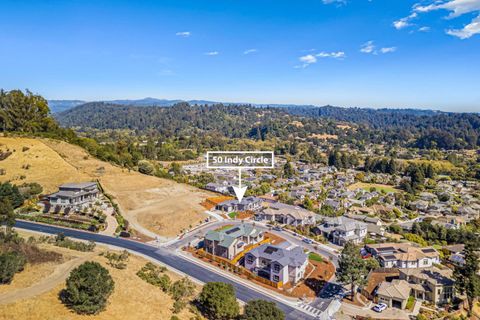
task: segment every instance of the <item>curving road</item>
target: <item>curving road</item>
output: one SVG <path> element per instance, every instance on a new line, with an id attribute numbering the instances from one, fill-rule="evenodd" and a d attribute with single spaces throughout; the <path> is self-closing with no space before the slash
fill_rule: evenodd
<path id="1" fill-rule="evenodd" d="M 236 290 L 237 298 L 242 301 L 247 301 L 255 299 L 261 299 L 275 302 L 285 313 L 287 319 L 314 319 L 314 317 L 297 309 L 292 306 L 281 301 L 273 298 L 241 283 L 232 280 L 218 273 L 215 273 L 189 261 L 182 257 L 164 248 L 159 248 L 135 241 L 82 231 L 54 226 L 18 220 L 15 225 L 16 228 L 51 234 L 63 233 L 68 237 L 114 246 L 130 250 L 149 257 L 157 261 L 180 271 L 195 279 L 204 283 L 211 282 L 223 282 L 232 284 Z"/>

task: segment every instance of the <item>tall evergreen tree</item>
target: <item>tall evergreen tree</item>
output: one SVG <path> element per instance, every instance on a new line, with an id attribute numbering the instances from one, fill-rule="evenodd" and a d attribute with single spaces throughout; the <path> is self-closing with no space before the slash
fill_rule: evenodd
<path id="1" fill-rule="evenodd" d="M 364 285 L 366 280 L 366 277 L 368 273 L 365 261 L 360 257 L 359 247 L 354 244 L 353 242 L 349 241 L 345 245 L 341 253 L 339 260 L 339 267 L 337 268 L 336 275 L 338 281 L 346 285 L 350 284 L 352 293 L 352 301 L 356 291 L 356 287 Z"/>
<path id="2" fill-rule="evenodd" d="M 474 303 L 474 300 L 480 296 L 480 276 L 478 275 L 479 267 L 479 256 L 477 252 L 479 248 L 471 242 L 466 244 L 465 249 L 465 264 L 456 264 L 454 271 L 455 287 L 458 292 L 466 295 L 468 303 L 468 315 L 471 316 Z"/>

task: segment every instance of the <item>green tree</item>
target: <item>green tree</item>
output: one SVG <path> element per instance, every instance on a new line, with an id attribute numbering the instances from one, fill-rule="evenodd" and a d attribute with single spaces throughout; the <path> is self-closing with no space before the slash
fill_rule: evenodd
<path id="1" fill-rule="evenodd" d="M 14 209 L 22 205 L 24 201 L 24 199 L 18 187 L 14 185 L 9 182 L 5 182 L 0 184 L 0 199 L 2 199 L 7 198 L 10 202 Z"/>
<path id="2" fill-rule="evenodd" d="M 348 284 L 351 285 L 352 297 L 352 302 L 356 291 L 356 287 L 364 284 L 366 279 L 367 271 L 366 265 L 364 261 L 361 257 L 359 252 L 359 248 L 352 242 L 350 241 L 345 244 L 338 261 L 339 265 L 336 272 L 336 276 L 338 281 L 346 285 Z"/>
<path id="3" fill-rule="evenodd" d="M 96 314 L 105 309 L 109 297 L 112 293 L 114 288 L 114 282 L 107 269 L 106 269 L 96 262 L 86 262 L 73 270 L 66 281 L 66 287 L 61 294 L 61 299 L 66 305 L 79 314 Z"/>
<path id="4" fill-rule="evenodd" d="M 198 300 L 204 312 L 210 319 L 219 320 L 224 320 L 236 318 L 239 314 L 239 306 L 236 299 L 234 287 L 230 284 L 219 282 L 211 282 L 206 284 L 203 288 Z"/>
<path id="5" fill-rule="evenodd" d="M 455 287 L 457 291 L 461 294 L 465 294 L 467 298 L 468 304 L 468 316 L 471 317 L 474 301 L 480 294 L 480 276 L 478 275 L 479 267 L 479 262 L 478 247 L 474 245 L 470 242 L 465 245 L 465 263 L 461 265 L 462 264 L 456 264 L 454 270 Z"/>
<path id="6" fill-rule="evenodd" d="M 6 225 L 7 233 L 11 230 L 15 223 L 15 216 L 14 211 L 9 199 L 7 198 L 0 198 L 0 226 L 2 225 Z"/>
<path id="7" fill-rule="evenodd" d="M 0 284 L 8 284 L 12 281 L 14 276 L 16 272 L 22 271 L 26 262 L 26 258 L 22 254 L 15 252 L 8 252 L 0 254 Z"/>
<path id="8" fill-rule="evenodd" d="M 295 170 L 294 170 L 293 166 L 290 161 L 287 161 L 284 166 L 283 169 L 284 177 L 288 178 L 292 178 L 295 174 Z"/>
<path id="9" fill-rule="evenodd" d="M 0 130 L 7 131 L 15 131 L 32 133 L 50 131 L 48 130 L 57 129 L 56 123 L 50 115 L 50 111 L 46 99 L 38 95 L 33 95 L 28 89 L 25 94 L 20 90 L 12 90 L 8 92 L 0 90 Z"/>
<path id="10" fill-rule="evenodd" d="M 244 314 L 242 319 L 247 320 L 281 320 L 285 319 L 285 315 L 283 311 L 277 307 L 275 303 L 263 300 L 251 300 L 245 305 Z"/>

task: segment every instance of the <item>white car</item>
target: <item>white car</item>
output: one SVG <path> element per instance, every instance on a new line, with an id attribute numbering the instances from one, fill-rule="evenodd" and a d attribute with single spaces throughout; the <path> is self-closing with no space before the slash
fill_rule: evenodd
<path id="1" fill-rule="evenodd" d="M 380 313 L 386 309 L 387 309 L 388 306 L 384 303 L 380 303 L 376 305 L 371 309 L 374 310 L 376 312 Z"/>

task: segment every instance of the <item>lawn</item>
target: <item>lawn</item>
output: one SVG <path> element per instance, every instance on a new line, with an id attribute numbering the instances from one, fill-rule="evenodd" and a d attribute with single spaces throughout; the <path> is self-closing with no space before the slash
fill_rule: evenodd
<path id="1" fill-rule="evenodd" d="M 353 184 L 348 187 L 350 190 L 354 190 L 358 188 L 360 188 L 369 191 L 372 187 L 376 189 L 377 191 L 382 192 L 382 190 L 386 192 L 387 193 L 392 192 L 396 193 L 402 191 L 398 189 L 393 187 L 393 186 L 381 184 L 367 183 L 358 182 Z"/>
<path id="2" fill-rule="evenodd" d="M 309 252 L 309 259 L 313 261 L 322 262 L 324 261 L 324 258 L 321 256 L 315 253 L 311 252 L 310 254 Z"/>
<path id="3" fill-rule="evenodd" d="M 235 219 L 237 217 L 238 213 L 236 212 L 230 212 L 228 215 L 231 219 Z"/>

